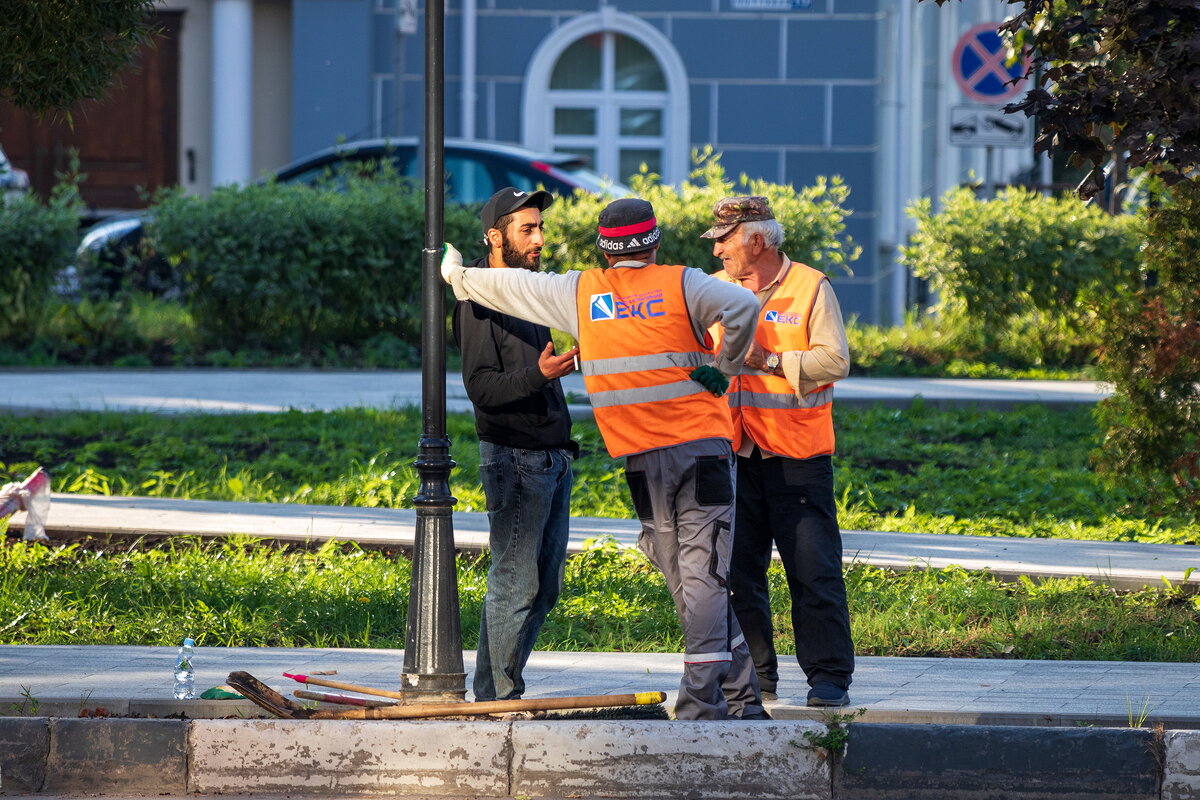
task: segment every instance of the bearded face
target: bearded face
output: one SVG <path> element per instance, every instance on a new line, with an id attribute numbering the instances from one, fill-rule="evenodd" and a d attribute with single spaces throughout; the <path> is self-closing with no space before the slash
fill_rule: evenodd
<path id="1" fill-rule="evenodd" d="M 540 268 L 541 245 L 534 245 L 512 241 L 505 233 L 502 239 L 501 255 L 505 266 L 513 268 L 522 268 L 537 272 Z"/>
<path id="2" fill-rule="evenodd" d="M 524 207 L 505 218 L 508 222 L 498 229 L 501 239 L 500 253 L 504 266 L 512 268 L 520 268 L 537 272 L 540 268 L 541 251 L 544 246 L 543 225 L 540 211 L 535 207 Z"/>

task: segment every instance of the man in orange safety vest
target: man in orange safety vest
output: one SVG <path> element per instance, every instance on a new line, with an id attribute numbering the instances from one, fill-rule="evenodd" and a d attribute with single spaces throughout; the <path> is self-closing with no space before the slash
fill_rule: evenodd
<path id="1" fill-rule="evenodd" d="M 755 338 L 739 374 L 733 378 L 727 397 L 732 416 L 737 464 L 735 540 L 730 574 L 734 608 L 751 650 L 764 698 L 776 697 L 778 673 L 767 579 L 773 547 L 778 549 L 788 582 L 797 658 L 808 680 L 807 706 L 839 707 L 849 704 L 848 690 L 854 667 L 854 653 L 842 566 L 842 544 L 834 502 L 832 456 L 835 444 L 832 411 L 833 382 L 849 375 L 849 352 L 838 301 L 825 275 L 780 253 L 783 231 L 764 196 L 727 197 L 715 204 L 713 226 L 701 236 L 714 240 L 713 251 L 724 267 L 716 276 L 754 292 L 760 306 Z"/>

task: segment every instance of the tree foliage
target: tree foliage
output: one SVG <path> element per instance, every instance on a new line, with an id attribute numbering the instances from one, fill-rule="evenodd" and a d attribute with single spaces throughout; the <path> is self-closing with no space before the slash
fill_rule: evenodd
<path id="1" fill-rule="evenodd" d="M 1114 386 L 1114 398 L 1100 405 L 1100 414 L 1109 431 L 1096 463 L 1116 479 L 1138 482 L 1149 502 L 1174 501 L 1200 512 L 1200 274 L 1200 91 L 1200 5 L 1193 0 L 1006 0 L 1022 9 L 998 29 L 1017 49 L 1030 46 L 1036 85 L 1021 102 L 1006 105 L 1005 112 L 1036 115 L 1039 131 L 1035 151 L 1059 150 L 1079 166 L 1089 162 L 1094 166 L 1079 187 L 1082 196 L 1093 197 L 1105 187 L 1104 165 L 1112 158 L 1159 177 L 1172 189 L 1165 198 L 1156 198 L 1144 211 L 1146 244 L 1140 257 L 1146 283 L 1130 292 L 1113 291 L 1099 320 L 1102 341 L 1101 369 Z"/>
<path id="2" fill-rule="evenodd" d="M 1154 506 L 1168 511 L 1170 500 L 1200 512 L 1200 288 L 1200 181 L 1187 181 L 1176 184 L 1170 201 L 1146 216 L 1144 264 L 1147 271 L 1145 283 L 1128 300 L 1115 295 L 1103 319 L 1104 334 L 1100 362 L 1102 375 L 1114 385 L 1114 395 L 1100 404 L 1097 413 L 1107 429 L 1103 448 L 1096 453 L 1096 461 L 1108 474 L 1135 479 Z"/>
<path id="3" fill-rule="evenodd" d="M 1200 162 L 1200 44 L 1200 5 L 1191 0 L 1006 0 L 1021 9 L 998 29 L 1016 48 L 1027 47 L 1032 51 L 1032 71 L 1037 83 L 1021 101 L 1006 106 L 1005 112 L 1036 116 L 1039 131 L 1034 151 L 1058 150 L 1069 154 L 1075 167 L 1090 163 L 1094 166 L 1079 188 L 1084 198 L 1093 196 L 1105 188 L 1104 165 L 1114 153 L 1127 157 L 1129 167 L 1144 167 L 1162 176 L 1170 186 L 1191 174 Z"/>
<path id="4" fill-rule="evenodd" d="M 0 0 L 0 99 L 40 115 L 53 111 L 63 111 L 77 101 L 102 98 L 112 84 L 115 76 L 134 59 L 140 47 L 148 41 L 154 32 L 150 15 L 156 0 Z"/>

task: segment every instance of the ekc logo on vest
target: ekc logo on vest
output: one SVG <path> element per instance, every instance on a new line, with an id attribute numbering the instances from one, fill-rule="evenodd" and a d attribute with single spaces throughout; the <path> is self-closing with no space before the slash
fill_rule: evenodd
<path id="1" fill-rule="evenodd" d="M 768 310 L 764 316 L 764 321 L 773 323 L 791 325 L 799 325 L 803 324 L 803 315 L 773 310 Z"/>
<path id="2" fill-rule="evenodd" d="M 618 296 L 611 292 L 591 295 L 590 304 L 590 321 L 599 321 L 634 318 L 641 319 L 664 316 L 666 312 L 663 308 L 663 295 L 661 289 L 626 297 Z"/>

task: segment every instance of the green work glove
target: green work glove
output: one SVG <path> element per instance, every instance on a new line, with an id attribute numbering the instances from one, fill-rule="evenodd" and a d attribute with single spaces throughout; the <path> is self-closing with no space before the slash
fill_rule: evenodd
<path id="1" fill-rule="evenodd" d="M 729 384 L 729 378 L 714 366 L 706 365 L 695 368 L 690 374 L 691 379 L 699 383 L 716 397 L 721 397 L 727 389 Z"/>

